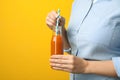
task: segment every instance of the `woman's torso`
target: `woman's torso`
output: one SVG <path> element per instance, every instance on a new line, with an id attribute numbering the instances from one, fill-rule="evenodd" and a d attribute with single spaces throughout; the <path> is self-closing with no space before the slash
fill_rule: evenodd
<path id="1" fill-rule="evenodd" d="M 113 57 L 120 56 L 120 18 L 120 0 L 96 0 L 98 1 L 94 3 L 93 4 L 91 0 L 75 0 L 73 4 L 70 21 L 69 23 L 68 32 L 68 38 L 72 48 L 72 54 L 85 59 L 92 60 L 111 60 L 112 58 Z M 75 79 L 76 80 L 82 79 L 80 80 L 120 80 L 118 79 L 102 76 L 90 74 L 71 74 L 71 80 L 75 80 L 73 79 L 74 77 Z"/>

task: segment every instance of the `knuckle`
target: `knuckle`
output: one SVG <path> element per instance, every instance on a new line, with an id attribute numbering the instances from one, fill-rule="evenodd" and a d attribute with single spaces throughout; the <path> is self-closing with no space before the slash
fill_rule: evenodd
<path id="1" fill-rule="evenodd" d="M 72 56 L 70 55 L 69 59 L 71 64 L 74 65 L 75 61 L 74 63 L 74 56 Z"/>
<path id="2" fill-rule="evenodd" d="M 71 55 L 69 56 L 72 58 L 75 56 Z"/>
<path id="3" fill-rule="evenodd" d="M 72 55 L 70 55 L 70 59 L 73 60 L 74 60 L 74 56 Z"/>
<path id="4" fill-rule="evenodd" d="M 73 64 L 70 68 L 71 68 L 72 71 L 74 68 Z"/>
<path id="5" fill-rule="evenodd" d="M 72 60 L 70 60 L 70 64 L 73 65 L 74 63 L 74 61 Z"/>

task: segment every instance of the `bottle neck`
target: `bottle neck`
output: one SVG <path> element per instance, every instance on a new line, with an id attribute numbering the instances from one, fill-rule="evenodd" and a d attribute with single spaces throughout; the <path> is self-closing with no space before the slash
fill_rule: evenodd
<path id="1" fill-rule="evenodd" d="M 62 27 L 60 26 L 56 27 L 53 29 L 53 34 L 56 35 L 61 35 L 62 37 Z"/>

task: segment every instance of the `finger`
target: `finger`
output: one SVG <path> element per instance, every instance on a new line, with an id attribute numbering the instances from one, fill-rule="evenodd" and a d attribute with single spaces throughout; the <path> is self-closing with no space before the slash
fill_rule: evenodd
<path id="1" fill-rule="evenodd" d="M 51 59 L 68 59 L 70 57 L 67 55 L 53 55 L 52 54 Z"/>
<path id="2" fill-rule="evenodd" d="M 69 60 L 59 59 L 50 59 L 50 62 L 53 63 L 65 64 L 69 64 L 70 63 Z"/>
<path id="3" fill-rule="evenodd" d="M 55 11 L 53 11 L 49 13 L 48 16 L 49 17 L 54 20 L 56 20 L 56 19 L 58 15 Z"/>
<path id="4" fill-rule="evenodd" d="M 50 12 L 52 13 L 52 16 L 53 14 L 56 19 L 58 16 L 57 12 L 55 11 Z"/>
<path id="5" fill-rule="evenodd" d="M 71 70 L 75 68 L 73 64 L 69 63 L 63 63 L 59 62 L 59 63 L 54 62 L 50 62 L 50 64 L 52 67 L 56 67 L 68 69 L 72 69 Z"/>
<path id="6" fill-rule="evenodd" d="M 52 23 L 54 26 L 56 21 L 48 17 L 47 16 L 46 21 Z"/>
<path id="7" fill-rule="evenodd" d="M 52 30 L 52 28 L 54 25 L 54 24 L 48 21 L 46 21 L 46 23 Z"/>
<path id="8" fill-rule="evenodd" d="M 65 69 L 56 67 L 52 67 L 53 69 L 63 71 L 67 72 L 71 72 L 71 70 L 69 69 Z"/>
<path id="9" fill-rule="evenodd" d="M 56 21 L 56 17 L 52 14 L 48 16 L 49 18 L 55 21 Z"/>
<path id="10" fill-rule="evenodd" d="M 50 63 L 50 66 L 55 67 L 67 69 L 71 69 L 71 65 L 65 64 L 60 64 L 54 63 Z"/>

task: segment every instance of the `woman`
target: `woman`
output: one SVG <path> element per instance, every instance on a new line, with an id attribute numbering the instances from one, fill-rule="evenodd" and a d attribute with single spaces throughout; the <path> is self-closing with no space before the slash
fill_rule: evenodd
<path id="1" fill-rule="evenodd" d="M 72 5 L 72 10 L 68 28 L 67 31 L 64 26 L 65 25 L 65 21 L 64 17 L 61 17 L 60 21 L 60 25 L 63 27 L 63 31 L 64 49 L 69 53 L 73 55 L 55 55 L 51 56 L 50 63 L 53 69 L 58 70 L 66 71 L 71 73 L 70 78 L 70 80 L 120 80 L 120 0 L 74 0 L 73 7 Z M 49 13 L 46 19 L 46 23 L 51 30 L 52 28 L 52 27 L 56 25 L 56 19 L 58 15 L 55 11 L 53 11 Z"/>

